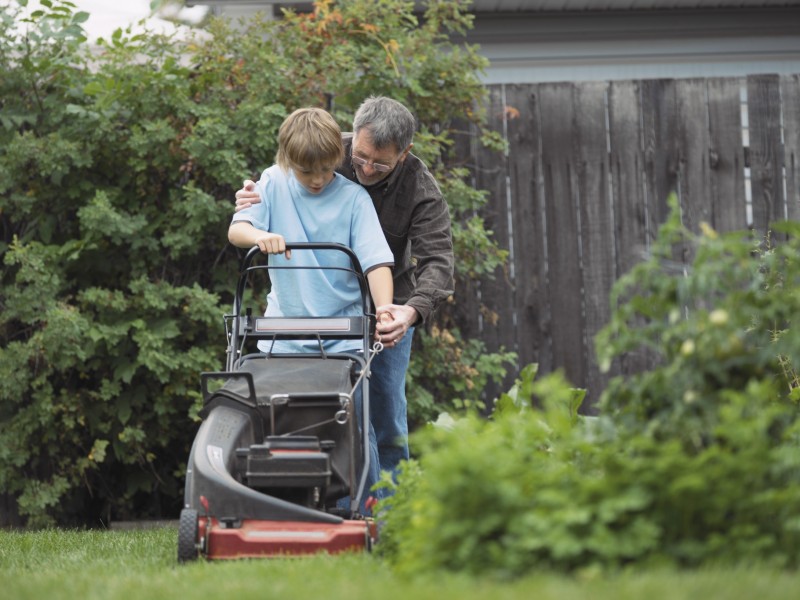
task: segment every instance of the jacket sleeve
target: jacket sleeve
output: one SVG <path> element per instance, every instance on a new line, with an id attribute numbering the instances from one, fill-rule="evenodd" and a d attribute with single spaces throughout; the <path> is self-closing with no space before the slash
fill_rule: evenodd
<path id="1" fill-rule="evenodd" d="M 412 259 L 416 264 L 415 273 L 416 285 L 406 304 L 413 307 L 419 313 L 421 322 L 427 322 L 438 306 L 454 293 L 454 258 L 449 208 L 441 192 L 432 175 L 426 171 L 425 176 L 420 183 L 408 234 L 411 247 Z"/>

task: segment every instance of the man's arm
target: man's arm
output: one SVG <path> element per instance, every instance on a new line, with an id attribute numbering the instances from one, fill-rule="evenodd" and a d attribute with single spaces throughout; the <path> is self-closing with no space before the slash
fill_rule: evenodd
<path id="1" fill-rule="evenodd" d="M 415 205 L 408 233 L 412 254 L 416 262 L 414 273 L 416 281 L 413 289 L 405 304 L 415 310 L 422 322 L 427 322 L 438 306 L 454 293 L 454 257 L 449 209 L 432 175 L 425 170 L 424 176 L 419 179 L 415 195 L 422 199 Z"/>

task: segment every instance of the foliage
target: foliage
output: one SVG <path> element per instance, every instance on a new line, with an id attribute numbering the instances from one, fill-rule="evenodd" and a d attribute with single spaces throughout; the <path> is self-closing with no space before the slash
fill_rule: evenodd
<path id="1" fill-rule="evenodd" d="M 421 336 L 418 345 L 419 350 L 410 365 L 407 373 L 408 383 L 409 421 L 413 424 L 420 424 L 428 421 L 442 411 L 461 412 L 468 410 L 483 410 L 485 406 L 482 396 L 488 382 L 501 383 L 506 373 L 506 366 L 516 361 L 516 354 L 512 352 L 486 353 L 484 343 L 478 339 L 463 340 L 459 332 L 434 326 L 429 334 Z"/>
<path id="2" fill-rule="evenodd" d="M 455 48 L 447 36 L 470 25 L 464 2 L 433 0 L 421 24 L 411 11 L 413 3 L 390 0 L 317 3 L 312 15 L 287 14 L 284 20 L 253 19 L 241 31 L 220 20 L 209 23 L 206 31 L 188 40 L 120 30 L 93 46 L 80 28 L 89 16 L 64 0 L 45 0 L 23 20 L 19 14 L 20 2 L 0 8 L 0 260 L 0 490 L 17 500 L 20 514 L 30 525 L 174 515 L 180 505 L 182 473 L 196 425 L 191 419 L 199 407 L 198 372 L 219 367 L 226 349 L 221 317 L 229 303 L 239 257 L 224 240 L 235 188 L 273 161 L 277 127 L 288 112 L 302 105 L 324 105 L 333 97 L 333 110 L 346 128 L 360 100 L 372 93 L 389 94 L 408 104 L 420 120 L 419 149 L 448 188 L 463 189 L 447 169 L 448 130 L 466 115 L 480 127 L 482 89 L 476 73 L 484 64 L 471 47 Z M 479 243 L 496 262 L 504 259 L 479 224 L 454 224 L 456 238 Z M 479 260 L 472 255 L 459 259 L 467 274 L 480 272 Z"/>
<path id="3" fill-rule="evenodd" d="M 596 341 L 605 364 L 627 352 L 646 350 L 658 359 L 647 372 L 615 378 L 603 395 L 599 417 L 578 417 L 579 395 L 556 373 L 534 382 L 535 368 L 529 367 L 511 391 L 499 398 L 491 421 L 472 416 L 418 432 L 412 441 L 419 458 L 405 466 L 398 479 L 395 495 L 382 502 L 383 551 L 401 573 L 441 569 L 516 577 L 536 569 L 588 573 L 634 565 L 690 566 L 765 562 L 795 569 L 800 563 L 800 427 L 797 380 L 798 340 L 791 335 L 792 316 L 800 312 L 800 223 L 775 225 L 786 240 L 761 246 L 743 234 L 720 235 L 704 225 L 704 235 L 694 236 L 680 225 L 678 206 L 673 199 L 673 213 L 660 233 L 649 260 L 633 269 L 614 289 L 615 313 Z M 695 258 L 689 269 L 674 269 L 675 248 L 692 248 Z"/>
<path id="4" fill-rule="evenodd" d="M 671 198 L 672 212 L 651 252 L 651 256 L 618 281 L 611 297 L 616 306 L 609 324 L 595 340 L 601 365 L 609 366 L 612 360 L 633 354 L 649 357 L 652 369 L 613 380 L 601 399 L 603 409 L 635 424 L 646 422 L 656 435 L 677 436 L 698 450 L 708 443 L 708 434 L 720 417 L 720 395 L 744 391 L 748 386 L 765 384 L 762 404 L 800 401 L 800 390 L 795 369 L 800 363 L 800 337 L 791 335 L 792 320 L 800 311 L 800 297 L 797 293 L 800 275 L 800 223 L 775 224 L 775 231 L 790 234 L 786 241 L 757 240 L 745 232 L 719 234 L 704 224 L 704 234 L 694 235 L 681 225 L 677 199 Z M 687 270 L 674 264 L 672 252 L 678 246 L 692 249 L 696 258 Z"/>

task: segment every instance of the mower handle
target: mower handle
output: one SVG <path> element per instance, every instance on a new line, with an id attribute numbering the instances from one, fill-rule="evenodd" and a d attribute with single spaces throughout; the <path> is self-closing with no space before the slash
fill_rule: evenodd
<path id="1" fill-rule="evenodd" d="M 241 306 L 248 275 L 250 270 L 264 270 L 285 268 L 331 270 L 345 270 L 353 273 L 357 277 L 362 298 L 362 308 L 365 315 L 369 314 L 369 295 L 363 269 L 358 258 L 352 249 L 342 243 L 324 242 L 294 242 L 286 244 L 286 250 L 333 250 L 342 252 L 350 258 L 352 269 L 343 269 L 339 267 L 271 267 L 267 265 L 251 267 L 251 263 L 256 256 L 263 254 L 258 246 L 252 246 L 242 262 L 240 276 L 236 291 L 233 309 L 234 315 L 239 315 L 241 311 Z"/>

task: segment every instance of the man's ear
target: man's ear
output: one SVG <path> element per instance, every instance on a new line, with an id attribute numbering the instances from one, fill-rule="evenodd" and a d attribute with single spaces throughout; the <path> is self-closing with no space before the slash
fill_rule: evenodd
<path id="1" fill-rule="evenodd" d="M 407 147 L 403 152 L 401 156 L 398 161 L 399 162 L 403 162 L 412 148 L 414 144 L 412 143 L 407 146 Z"/>

